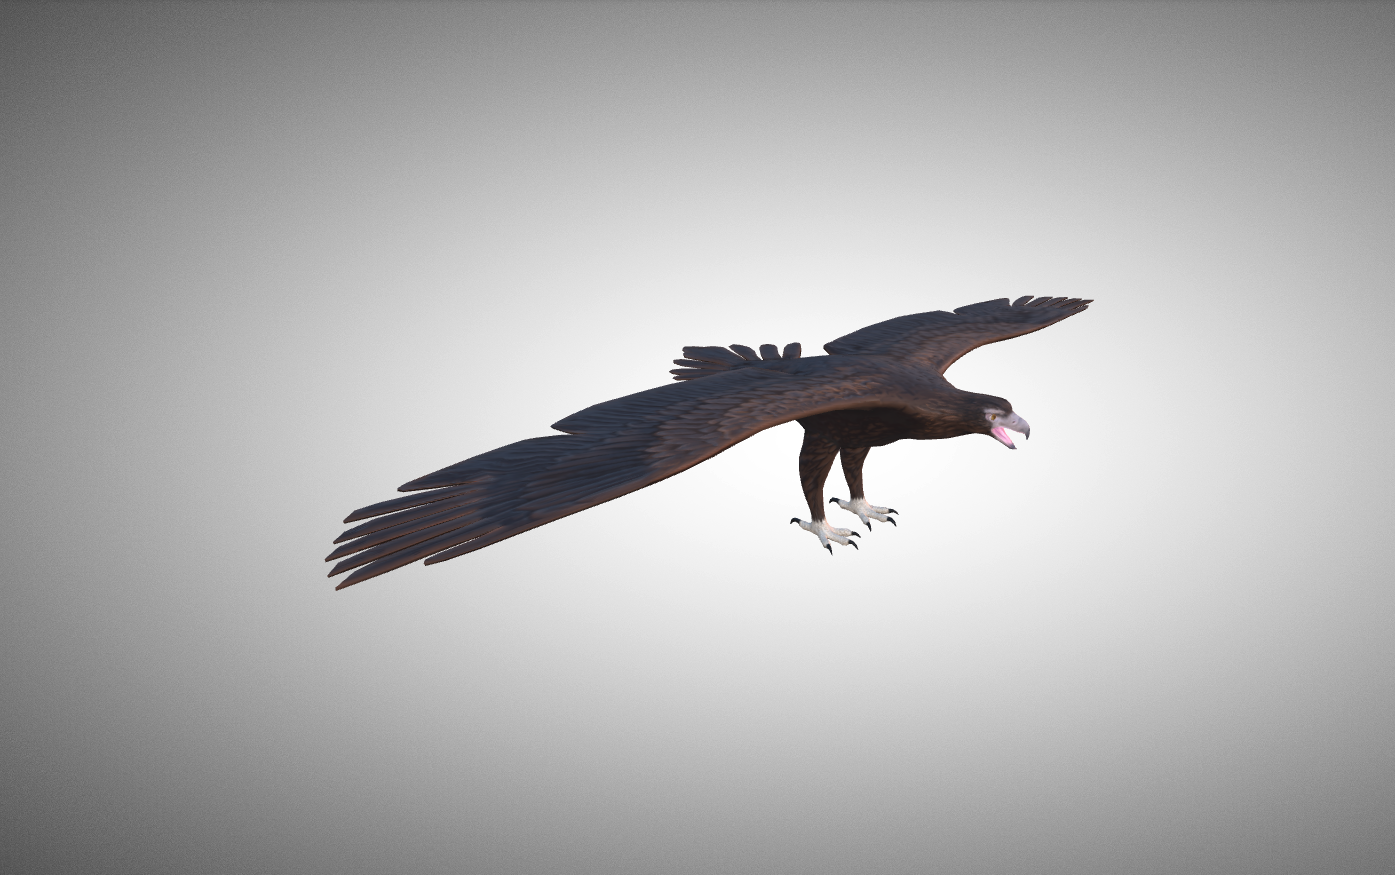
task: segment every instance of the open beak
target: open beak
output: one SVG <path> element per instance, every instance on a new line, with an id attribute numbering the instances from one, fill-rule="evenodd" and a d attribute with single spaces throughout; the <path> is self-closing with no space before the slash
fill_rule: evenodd
<path id="1" fill-rule="evenodd" d="M 1030 425 L 1023 419 L 1015 413 L 1001 419 L 990 431 L 991 436 L 1010 449 L 1017 449 L 1008 433 L 1008 429 L 1024 435 L 1028 440 L 1030 436 Z"/>

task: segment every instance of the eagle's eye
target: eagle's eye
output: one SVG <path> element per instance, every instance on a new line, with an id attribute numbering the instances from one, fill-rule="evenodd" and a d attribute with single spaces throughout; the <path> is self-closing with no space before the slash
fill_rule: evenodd
<path id="1" fill-rule="evenodd" d="M 988 419 L 989 417 L 990 421 L 996 420 L 996 414 L 989 414 Z"/>

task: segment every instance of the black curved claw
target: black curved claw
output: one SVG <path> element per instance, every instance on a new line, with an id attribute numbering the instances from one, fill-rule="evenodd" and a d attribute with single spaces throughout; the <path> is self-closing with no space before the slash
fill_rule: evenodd
<path id="1" fill-rule="evenodd" d="M 889 522 L 894 526 L 898 525 L 897 524 L 895 520 L 889 517 L 888 516 L 887 522 Z"/>
<path id="2" fill-rule="evenodd" d="M 872 529 L 870 522 L 866 522 L 865 524 L 869 531 L 869 533 Z"/>
<path id="3" fill-rule="evenodd" d="M 898 512 L 894 509 L 888 509 L 887 513 L 890 514 L 895 514 Z"/>
<path id="4" fill-rule="evenodd" d="M 840 500 L 835 497 L 834 498 L 830 498 L 828 502 L 830 504 L 837 504 Z"/>
<path id="5" fill-rule="evenodd" d="M 853 546 L 856 549 L 860 549 L 858 546 L 857 542 L 849 541 L 849 545 Z"/>
<path id="6" fill-rule="evenodd" d="M 829 553 L 830 557 L 832 555 L 832 551 L 831 546 L 830 544 L 825 544 L 825 549 L 827 549 Z"/>
<path id="7" fill-rule="evenodd" d="M 791 524 L 798 523 L 800 519 L 796 518 L 791 518 L 790 522 Z"/>
<path id="8" fill-rule="evenodd" d="M 860 533 L 855 532 L 851 532 L 848 534 L 852 537 L 856 537 L 860 538 Z"/>

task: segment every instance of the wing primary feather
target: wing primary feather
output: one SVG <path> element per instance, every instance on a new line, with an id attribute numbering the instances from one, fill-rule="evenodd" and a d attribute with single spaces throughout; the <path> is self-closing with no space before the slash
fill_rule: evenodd
<path id="1" fill-rule="evenodd" d="M 546 523 L 548 519 L 532 524 L 504 527 L 480 534 L 464 543 L 456 545 L 441 551 L 425 559 L 424 565 L 434 565 L 485 548 L 506 539 L 530 530 Z"/>
<path id="2" fill-rule="evenodd" d="M 759 362 L 762 360 L 755 350 L 747 346 L 739 344 L 731 344 L 730 349 L 739 355 L 747 362 Z"/>
<path id="3" fill-rule="evenodd" d="M 438 502 L 427 504 L 388 515 L 379 516 L 353 528 L 347 530 L 334 540 L 336 544 L 351 540 L 360 536 L 424 518 L 430 518 L 449 511 Z M 457 501 L 449 502 L 451 508 L 461 506 L 463 500 L 468 503 L 470 497 L 457 496 Z"/>
<path id="4" fill-rule="evenodd" d="M 759 352 L 762 359 L 766 361 L 776 360 L 780 358 L 779 348 L 772 344 L 762 344 L 759 348 Z"/>
<path id="5" fill-rule="evenodd" d="M 739 355 L 723 347 L 683 347 L 683 356 L 689 359 L 721 365 L 731 366 L 745 363 L 745 359 Z"/>
<path id="6" fill-rule="evenodd" d="M 530 513 L 526 519 L 502 525 L 495 529 L 475 535 L 466 543 L 453 546 L 427 558 L 424 564 L 431 565 L 473 552 L 577 512 L 574 507 L 558 507 L 564 495 L 554 498 L 554 506 L 538 508 Z M 585 506 L 591 507 L 617 497 L 631 490 L 626 489 L 617 494 L 613 494 L 616 487 L 634 482 L 628 479 L 605 484 L 603 488 L 590 490 L 586 494 L 590 499 Z"/>
<path id="7" fill-rule="evenodd" d="M 552 519 L 535 520 L 524 524 L 505 527 L 483 533 L 466 542 L 449 548 L 427 558 L 423 564 L 432 565 L 474 552 L 548 523 Z"/>
<path id="8" fill-rule="evenodd" d="M 414 491 L 468 485 L 487 475 L 510 471 L 522 466 L 527 466 L 550 461 L 589 446 L 588 441 L 569 435 L 550 435 L 522 440 L 470 458 L 418 478 L 398 487 L 399 491 Z"/>
<path id="9" fill-rule="evenodd" d="M 957 315 L 981 315 L 1008 308 L 1009 300 L 1005 298 L 1001 298 L 958 307 L 953 312 Z M 896 320 L 887 320 L 891 322 Z M 884 325 L 887 323 L 879 323 Z"/>
<path id="10" fill-rule="evenodd" d="M 436 492 L 422 493 L 388 500 L 356 510 L 343 520 L 345 524 L 367 518 L 443 500 L 470 490 L 473 486 L 465 485 L 453 487 Z"/>
<path id="11" fill-rule="evenodd" d="M 372 578 L 453 546 L 459 543 L 486 535 L 494 529 L 488 529 L 489 523 L 463 531 L 451 532 L 397 553 L 385 556 L 364 566 L 336 586 L 336 591 Z"/>
<path id="12" fill-rule="evenodd" d="M 457 528 L 470 522 L 459 518 L 473 515 L 477 516 L 482 510 L 478 506 L 467 505 L 453 507 L 436 515 L 419 519 L 406 521 L 391 527 L 362 535 L 356 540 L 342 545 L 326 557 L 325 561 L 332 561 L 399 538 L 417 531 L 448 522 L 452 522 Z"/>
<path id="13" fill-rule="evenodd" d="M 462 529 L 467 529 L 477 525 L 487 525 L 488 523 L 473 522 L 462 524 L 456 519 L 403 535 L 393 540 L 367 549 L 341 561 L 330 571 L 328 576 L 335 576 L 343 572 L 405 550 L 423 542 L 430 542 L 449 535 Z"/>
<path id="14" fill-rule="evenodd" d="M 795 342 L 786 345 L 783 350 L 782 359 L 797 359 L 801 357 L 802 351 L 801 343 Z"/>

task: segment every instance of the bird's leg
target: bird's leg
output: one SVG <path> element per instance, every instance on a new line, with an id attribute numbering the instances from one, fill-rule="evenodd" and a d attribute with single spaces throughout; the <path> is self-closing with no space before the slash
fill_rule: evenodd
<path id="1" fill-rule="evenodd" d="M 790 523 L 796 523 L 804 530 L 814 533 L 819 539 L 822 546 L 832 553 L 830 542 L 857 547 L 849 538 L 859 536 L 850 530 L 833 527 L 826 521 L 823 500 L 823 487 L 834 460 L 840 450 L 838 444 L 827 436 L 806 429 L 804 441 L 799 456 L 800 477 L 811 515 L 810 522 L 792 518 Z"/>
<path id="2" fill-rule="evenodd" d="M 806 431 L 799 457 L 799 464 L 801 483 L 811 515 L 814 520 L 821 520 L 825 518 L 823 502 L 823 488 L 833 463 L 839 452 L 839 447 L 834 441 L 816 432 Z"/>
<path id="3" fill-rule="evenodd" d="M 842 508 L 858 515 L 861 521 L 871 530 L 870 520 L 886 522 L 896 525 L 896 521 L 889 516 L 896 513 L 894 509 L 875 506 L 867 502 L 864 495 L 862 469 L 866 458 L 870 451 L 870 447 L 846 448 L 841 449 L 841 458 L 844 476 L 851 493 L 851 501 L 846 501 L 836 498 L 829 499 L 829 503 L 836 503 Z"/>

